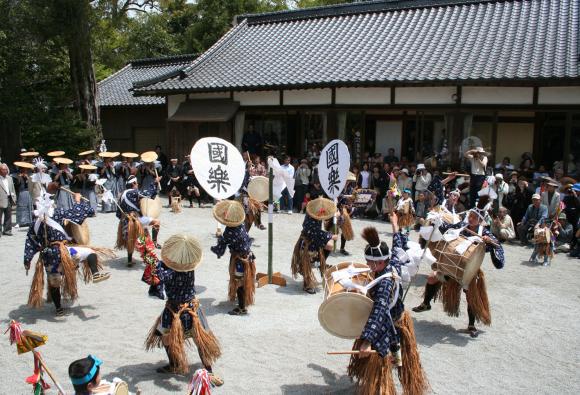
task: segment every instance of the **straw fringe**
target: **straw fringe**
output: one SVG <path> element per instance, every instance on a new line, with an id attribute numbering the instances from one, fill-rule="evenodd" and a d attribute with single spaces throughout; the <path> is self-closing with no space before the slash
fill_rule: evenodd
<path id="1" fill-rule="evenodd" d="M 485 277 L 484 272 L 480 269 L 477 274 L 471 282 L 467 294 L 467 300 L 477 320 L 488 326 L 491 325 L 491 315 L 486 287 Z"/>
<path id="2" fill-rule="evenodd" d="M 61 262 L 60 267 L 63 277 L 63 296 L 68 299 L 72 301 L 76 300 L 78 298 L 77 281 L 77 266 L 76 264 L 70 255 L 65 242 L 57 242 L 59 249 L 61 257 Z"/>
<path id="3" fill-rule="evenodd" d="M 133 253 L 135 248 L 135 243 L 138 237 L 144 235 L 144 230 L 135 212 L 131 212 L 126 216 L 127 222 L 127 237 L 123 233 L 123 220 L 121 219 L 118 226 L 117 233 L 117 238 L 116 242 L 115 249 L 119 250 L 126 249 L 128 253 Z"/>
<path id="4" fill-rule="evenodd" d="M 163 347 L 162 338 L 158 331 L 158 327 L 161 322 L 161 315 L 156 320 L 154 324 L 151 328 L 146 339 L 145 344 L 145 348 L 147 352 L 155 348 L 159 348 Z"/>
<path id="5" fill-rule="evenodd" d="M 311 267 L 311 259 L 309 251 L 309 245 L 310 243 L 307 238 L 301 235 L 294 248 L 292 259 L 291 268 L 293 277 L 296 279 L 299 274 L 303 276 L 304 282 L 304 286 L 308 288 L 314 287 L 316 284 L 316 279 Z M 323 263 L 325 268 L 325 258 L 322 256 L 323 262 L 322 260 L 320 266 L 322 271 Z"/>
<path id="6" fill-rule="evenodd" d="M 410 312 L 405 311 L 399 320 L 396 324 L 401 337 L 401 351 L 403 362 L 399 379 L 403 388 L 403 395 L 422 395 L 427 393 L 430 387 L 425 372 L 422 367 L 417 347 L 413 323 Z"/>
<path id="7" fill-rule="evenodd" d="M 243 286 L 245 296 L 244 301 L 246 306 L 253 305 L 255 301 L 255 282 L 256 270 L 255 261 L 249 258 L 244 258 L 238 254 L 232 253 L 230 258 L 229 271 L 230 279 L 229 277 L 228 297 L 229 301 L 235 301 L 237 295 L 236 291 L 239 286 Z M 244 268 L 244 277 L 240 280 L 236 279 L 235 272 L 235 266 L 236 260 L 240 260 L 243 264 Z"/>
<path id="8" fill-rule="evenodd" d="M 554 255 L 553 250 L 551 247 L 551 243 L 537 243 L 535 248 L 537 249 L 537 256 L 540 260 L 546 256 L 551 259 Z"/>
<path id="9" fill-rule="evenodd" d="M 388 356 L 382 357 L 376 353 L 372 353 L 369 357 L 361 358 L 357 355 L 351 356 L 350 362 L 348 368 L 348 374 L 356 383 L 359 386 L 357 394 L 362 395 L 396 395 L 396 391 L 392 371 L 392 365 Z M 362 342 L 359 338 L 353 345 L 353 350 L 357 350 Z"/>
<path id="10" fill-rule="evenodd" d="M 350 241 L 354 239 L 354 233 L 350 216 L 345 208 L 343 208 L 342 213 L 343 222 L 341 228 L 342 233 L 345 240 Z"/>
<path id="11" fill-rule="evenodd" d="M 459 317 L 459 311 L 461 296 L 461 292 L 462 288 L 460 284 L 453 279 L 450 279 L 444 282 L 443 282 L 437 296 L 436 297 L 442 301 L 444 310 L 449 316 L 455 317 Z"/>
<path id="12" fill-rule="evenodd" d="M 35 270 L 31 286 L 29 293 L 28 304 L 31 307 L 35 308 L 39 308 L 43 306 L 43 293 L 45 281 L 44 276 L 44 266 L 43 261 L 40 257 L 36 262 Z"/>
<path id="13" fill-rule="evenodd" d="M 398 220 L 398 225 L 402 228 L 414 226 L 415 222 L 415 218 L 412 212 L 408 212 L 406 213 L 402 213 Z"/>

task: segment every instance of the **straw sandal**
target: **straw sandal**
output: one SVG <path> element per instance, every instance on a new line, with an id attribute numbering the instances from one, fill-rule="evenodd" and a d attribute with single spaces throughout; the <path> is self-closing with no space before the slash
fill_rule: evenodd
<path id="1" fill-rule="evenodd" d="M 237 307 L 227 313 L 230 315 L 240 316 L 243 315 L 247 315 L 247 309 L 242 309 L 239 307 Z"/>
<path id="2" fill-rule="evenodd" d="M 98 283 L 106 280 L 110 278 L 110 276 L 111 276 L 109 272 L 98 272 L 93 275 L 93 283 Z"/>
<path id="3" fill-rule="evenodd" d="M 219 387 L 223 385 L 224 384 L 224 380 L 220 377 L 214 373 L 209 373 L 210 382 L 212 386 Z"/>
<path id="4" fill-rule="evenodd" d="M 417 312 L 422 312 L 431 310 L 431 306 L 424 303 L 421 303 L 419 306 L 412 308 L 412 311 Z"/>

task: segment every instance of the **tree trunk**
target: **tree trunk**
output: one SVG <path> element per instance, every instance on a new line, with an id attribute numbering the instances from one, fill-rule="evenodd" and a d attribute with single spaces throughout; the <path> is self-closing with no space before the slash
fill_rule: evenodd
<path id="1" fill-rule="evenodd" d="M 75 96 L 75 103 L 81 118 L 85 122 L 86 126 L 94 131 L 94 139 L 91 143 L 92 146 L 102 138 L 102 133 L 99 108 L 97 102 L 97 88 L 92 59 L 90 25 L 89 21 L 91 9 L 88 0 L 55 0 L 56 6 L 60 8 L 57 12 L 61 13 L 62 21 L 66 25 L 64 33 L 69 53 L 71 81 Z"/>

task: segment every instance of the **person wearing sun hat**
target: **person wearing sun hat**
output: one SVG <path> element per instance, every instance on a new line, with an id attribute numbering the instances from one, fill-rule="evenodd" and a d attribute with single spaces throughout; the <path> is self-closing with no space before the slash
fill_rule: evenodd
<path id="1" fill-rule="evenodd" d="M 464 156 L 470 163 L 470 179 L 469 208 L 474 207 L 477 199 L 478 193 L 481 189 L 486 176 L 486 169 L 488 161 L 487 156 L 490 154 L 484 150 L 483 147 L 476 147 L 465 152 Z"/>
<path id="2" fill-rule="evenodd" d="M 74 202 L 71 194 L 59 189 L 62 187 L 70 190 L 71 184 L 73 180 L 73 174 L 68 166 L 74 162 L 68 158 L 60 157 L 54 157 L 53 161 L 58 167 L 53 170 L 53 181 L 58 188 L 59 188 L 55 196 L 55 201 L 58 208 L 69 209 L 73 207 Z"/>
<path id="3" fill-rule="evenodd" d="M 248 234 L 244 223 L 246 214 L 243 205 L 237 201 L 231 200 L 222 200 L 215 205 L 213 209 L 213 215 L 218 222 L 226 226 L 224 232 L 219 236 L 217 245 L 211 247 L 211 251 L 220 258 L 224 255 L 227 248 L 229 247 L 230 252 L 228 297 L 230 301 L 238 300 L 238 306 L 228 313 L 231 315 L 246 315 L 248 306 L 254 304 L 255 284 L 256 269 L 255 262 L 255 257 L 251 250 L 251 246 L 252 242 Z"/>
<path id="4" fill-rule="evenodd" d="M 368 290 L 367 296 L 373 301 L 372 310 L 359 337 L 355 342 L 352 349 L 360 353 L 351 356 L 347 374 L 359 385 L 361 394 L 380 394 L 395 393 L 392 369 L 397 367 L 404 394 L 421 395 L 427 393 L 429 387 L 426 375 L 422 367 L 417 347 L 412 317 L 403 304 L 404 285 L 403 281 L 409 281 L 412 271 L 410 267 L 412 261 L 407 253 L 410 249 L 407 236 L 399 230 L 397 214 L 393 213 L 389 215 L 393 233 L 392 253 L 386 242 L 380 240 L 377 229 L 373 227 L 366 227 L 361 234 L 367 244 L 363 252 L 366 262 L 376 281 L 376 285 Z M 417 255 L 422 255 L 419 250 Z"/>
<path id="5" fill-rule="evenodd" d="M 504 251 L 502 246 L 485 225 L 485 217 L 490 208 L 492 203 L 489 195 L 481 195 L 475 207 L 468 211 L 466 223 L 460 222 L 453 224 L 441 222 L 438 229 L 441 234 L 445 234 L 448 230 L 453 229 L 459 230 L 459 235 L 467 239 L 475 235 L 485 244 L 485 251 L 490 253 L 491 260 L 496 269 L 503 269 L 505 262 Z M 428 277 L 425 289 L 423 302 L 412 310 L 417 313 L 431 310 L 431 301 L 440 293 L 445 311 L 451 316 L 457 316 L 459 311 L 460 295 L 462 285 L 454 279 L 438 271 L 433 271 Z M 479 333 L 475 325 L 476 320 L 481 322 L 485 325 L 491 325 L 491 314 L 487 295 L 484 271 L 480 269 L 467 288 L 463 289 L 467 300 L 468 326 L 465 332 L 476 338 Z"/>
<path id="6" fill-rule="evenodd" d="M 337 211 L 335 203 L 327 198 L 320 197 L 310 201 L 306 208 L 306 213 L 302 227 L 302 231 L 298 240 L 295 245 L 292 257 L 291 266 L 293 277 L 296 278 L 299 274 L 303 276 L 303 288 L 306 293 L 312 294 L 316 294 L 316 280 L 312 268 L 313 265 L 318 265 L 322 276 L 326 269 L 326 259 L 333 247 L 333 241 L 337 240 L 337 236 L 329 232 L 322 229 L 322 221 L 330 219 L 334 216 Z"/>
<path id="7" fill-rule="evenodd" d="M 169 361 L 168 365 L 157 369 L 157 373 L 176 374 L 184 374 L 188 372 L 189 368 L 185 347 L 185 343 L 189 338 L 195 343 L 203 366 L 209 372 L 211 381 L 215 385 L 222 385 L 224 381 L 212 372 L 212 365 L 221 355 L 219 342 L 209 327 L 208 323 L 199 301 L 196 297 L 195 282 L 195 270 L 202 262 L 202 247 L 198 240 L 188 234 L 177 234 L 172 236 L 164 243 L 161 253 L 161 258 L 156 265 L 156 274 L 168 298 L 165 307 L 151 329 L 145 344 L 147 350 L 159 347 L 164 347 Z"/>
<path id="8" fill-rule="evenodd" d="M 99 172 L 101 179 L 106 179 L 102 186 L 105 190 L 110 191 L 112 195 L 116 198 L 120 195 L 118 188 L 118 178 L 120 175 L 116 164 L 113 159 L 117 157 L 120 153 L 116 152 L 105 151 L 98 154 L 102 159 Z M 103 199 L 102 203 L 102 212 L 112 212 L 116 211 L 116 206 L 113 202 Z"/>
<path id="9" fill-rule="evenodd" d="M 27 162 L 14 162 L 14 164 L 18 169 L 18 173 L 13 177 L 14 185 L 17 195 L 16 206 L 16 222 L 19 227 L 24 228 L 28 227 L 33 221 L 33 202 L 29 191 L 32 184 L 31 179 L 31 172 L 34 168 L 34 164 Z"/>
<path id="10" fill-rule="evenodd" d="M 76 174 L 74 178 L 74 183 L 81 192 L 82 196 L 89 200 L 89 203 L 93 209 L 98 210 L 98 202 L 97 195 L 95 191 L 95 187 L 98 176 L 95 171 L 97 170 L 97 166 L 90 164 L 82 163 L 77 166 L 80 172 Z"/>

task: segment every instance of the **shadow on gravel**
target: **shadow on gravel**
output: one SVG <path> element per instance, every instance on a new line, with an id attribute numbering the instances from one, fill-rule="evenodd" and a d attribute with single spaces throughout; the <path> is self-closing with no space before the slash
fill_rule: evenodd
<path id="1" fill-rule="evenodd" d="M 66 316 L 62 317 L 55 317 L 55 310 L 53 304 L 46 303 L 41 309 L 32 309 L 26 305 L 22 305 L 8 314 L 9 318 L 26 324 L 34 324 L 39 321 L 58 322 L 66 322 Z M 96 309 L 91 305 L 77 305 L 72 307 L 68 307 L 64 304 L 67 317 L 73 315 L 78 317 L 81 321 L 88 321 L 98 319 L 101 315 L 93 315 L 87 316 L 86 311 Z"/>
<path id="2" fill-rule="evenodd" d="M 183 385 L 188 383 L 194 371 L 203 367 L 201 363 L 197 362 L 190 366 L 190 370 L 191 374 L 180 376 L 182 375 L 161 374 L 156 372 L 156 369 L 167 365 L 168 361 L 164 359 L 156 363 L 143 363 L 132 365 L 126 365 L 119 368 L 115 371 L 104 375 L 103 378 L 111 382 L 116 376 L 128 384 L 130 391 L 134 392 L 139 383 L 152 381 L 156 387 L 159 387 L 171 392 L 178 393 L 184 392 Z M 159 349 L 159 358 L 165 358 L 165 353 L 162 349 Z M 174 380 L 182 384 L 178 384 L 171 382 Z"/>
<path id="3" fill-rule="evenodd" d="M 429 347 L 439 344 L 450 344 L 461 347 L 465 346 L 473 339 L 467 334 L 461 333 L 451 325 L 442 323 L 438 321 L 417 320 L 413 317 L 416 339 L 417 343 Z M 478 327 L 480 337 L 486 333 L 482 329 Z M 467 315 L 463 318 L 467 321 Z"/>
<path id="4" fill-rule="evenodd" d="M 538 262 L 531 262 L 528 260 L 522 260 L 520 264 L 523 266 L 526 266 L 536 268 L 542 268 L 543 258 L 541 259 L 539 259 Z"/>
<path id="5" fill-rule="evenodd" d="M 353 394 L 355 390 L 355 386 L 347 375 L 339 375 L 326 368 L 316 364 L 311 363 L 306 365 L 311 369 L 321 374 L 326 385 L 310 384 L 304 384 L 282 385 L 280 390 L 284 394 Z M 346 359 L 345 368 L 348 363 L 348 359 Z"/>

